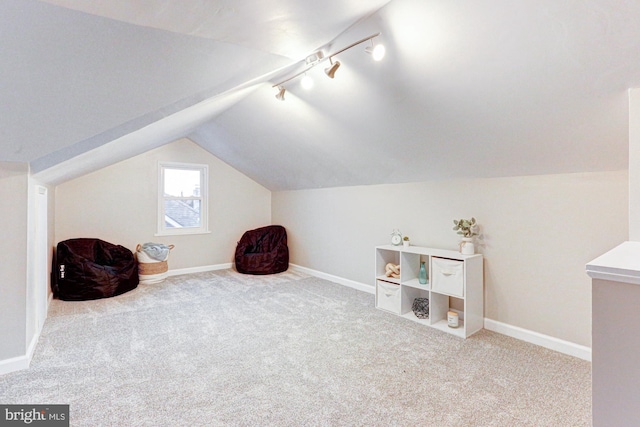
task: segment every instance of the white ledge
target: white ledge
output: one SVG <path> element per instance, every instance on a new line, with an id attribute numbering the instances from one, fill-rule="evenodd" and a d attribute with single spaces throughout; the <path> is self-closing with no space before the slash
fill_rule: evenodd
<path id="1" fill-rule="evenodd" d="M 627 241 L 618 246 L 590 262 L 586 266 L 586 272 L 592 278 L 640 285 L 640 242 L 633 242 Z"/>

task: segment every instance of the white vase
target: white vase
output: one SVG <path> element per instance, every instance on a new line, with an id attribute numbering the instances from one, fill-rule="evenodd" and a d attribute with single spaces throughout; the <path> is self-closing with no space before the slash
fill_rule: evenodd
<path id="1" fill-rule="evenodd" d="M 461 239 L 460 246 L 460 253 L 470 255 L 475 253 L 475 249 L 472 237 L 464 237 Z"/>
<path id="2" fill-rule="evenodd" d="M 408 248 L 410 246 L 410 242 L 408 241 L 403 241 L 403 246 L 404 248 Z"/>

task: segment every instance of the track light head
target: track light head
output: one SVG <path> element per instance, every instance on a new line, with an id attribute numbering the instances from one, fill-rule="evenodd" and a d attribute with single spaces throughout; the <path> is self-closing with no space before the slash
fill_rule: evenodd
<path id="1" fill-rule="evenodd" d="M 285 100 L 284 95 L 286 91 L 286 89 L 282 86 L 278 86 L 278 92 L 275 96 L 277 100 L 283 101 Z"/>
<path id="2" fill-rule="evenodd" d="M 365 49 L 366 52 L 372 55 L 372 58 L 376 61 L 380 61 L 385 55 L 386 50 L 384 46 L 385 45 L 380 44 L 374 45 L 374 40 L 375 36 L 371 38 L 370 37 L 371 46 L 367 46 Z"/>
<path id="3" fill-rule="evenodd" d="M 341 65 L 339 61 L 334 61 L 336 62 L 331 61 L 332 65 L 324 70 L 327 76 L 333 79 L 337 70 L 340 66 Z"/>
<path id="4" fill-rule="evenodd" d="M 369 46 L 365 48 L 366 52 L 372 55 L 372 57 L 375 61 L 379 61 L 385 56 L 386 50 L 383 44 L 378 44 L 374 46 Z"/>
<path id="5" fill-rule="evenodd" d="M 312 88 L 314 84 L 313 79 L 307 75 L 305 73 L 305 75 L 301 80 L 301 85 L 304 89 L 308 90 Z"/>

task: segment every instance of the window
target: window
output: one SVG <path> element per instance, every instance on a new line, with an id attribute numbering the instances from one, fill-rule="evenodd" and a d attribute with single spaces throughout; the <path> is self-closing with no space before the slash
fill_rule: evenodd
<path id="1" fill-rule="evenodd" d="M 208 165 L 172 163 L 159 163 L 159 194 L 158 235 L 208 233 L 207 215 L 208 209 L 208 193 L 207 189 L 208 175 Z"/>

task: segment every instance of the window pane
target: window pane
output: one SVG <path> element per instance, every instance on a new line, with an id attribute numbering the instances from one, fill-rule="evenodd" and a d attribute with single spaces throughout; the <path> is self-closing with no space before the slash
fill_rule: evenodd
<path id="1" fill-rule="evenodd" d="M 200 233 L 208 233 L 207 202 L 207 196 L 208 166 L 203 164 L 171 163 L 159 162 L 159 176 L 160 180 L 159 197 L 159 204 L 158 231 L 159 235 L 170 235 Z"/>
<path id="2" fill-rule="evenodd" d="M 164 192 L 165 196 L 184 197 L 200 196 L 200 171 L 194 170 L 170 169 L 165 169 L 164 184 Z"/>
<path id="3" fill-rule="evenodd" d="M 201 227 L 201 205 L 199 200 L 164 200 L 165 224 L 166 228 L 186 228 Z"/>

